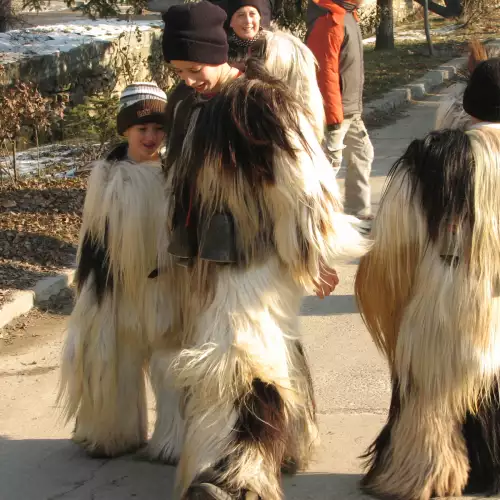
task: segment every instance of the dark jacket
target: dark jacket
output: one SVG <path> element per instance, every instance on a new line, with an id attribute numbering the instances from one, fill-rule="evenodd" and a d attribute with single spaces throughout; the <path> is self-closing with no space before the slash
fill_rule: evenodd
<path id="1" fill-rule="evenodd" d="M 364 73 L 362 36 L 356 11 L 349 12 L 341 6 L 329 0 L 309 0 L 307 15 L 307 24 L 308 30 L 306 42 L 308 46 L 314 54 L 319 64 L 318 83 L 324 100 L 327 125 L 332 126 L 342 123 L 344 118 L 362 112 L 363 100 Z"/>

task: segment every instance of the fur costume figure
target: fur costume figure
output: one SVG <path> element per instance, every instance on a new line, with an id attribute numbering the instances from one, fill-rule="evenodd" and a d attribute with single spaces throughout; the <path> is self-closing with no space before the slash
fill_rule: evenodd
<path id="1" fill-rule="evenodd" d="M 467 86 L 467 80 L 479 63 L 488 59 L 500 56 L 500 46 L 496 45 L 486 45 L 476 40 L 470 43 L 469 48 L 469 54 L 467 70 L 468 72 L 467 78 L 462 82 L 456 84 L 453 93 L 439 105 L 436 115 L 435 129 L 456 128 L 465 129 L 471 122 L 471 117 L 463 110 L 463 98 L 464 92 Z"/>
<path id="2" fill-rule="evenodd" d="M 173 127 L 166 167 L 174 236 L 180 230 L 183 245 L 168 247 L 184 262 L 172 271 L 177 292 L 172 298 L 172 321 L 162 340 L 164 347 L 153 354 L 152 377 L 158 394 L 163 385 L 163 401 L 158 408 L 159 426 L 150 443 L 150 453 L 177 465 L 177 495 L 185 499 L 282 499 L 280 468 L 287 462 L 300 469 L 306 466 L 317 438 L 314 397 L 310 374 L 298 331 L 298 314 L 304 290 L 313 288 L 319 276 L 321 262 L 331 266 L 337 257 L 361 255 L 366 249 L 366 243 L 352 224 L 352 218 L 343 214 L 335 177 L 305 110 L 284 84 L 268 76 L 255 60 L 249 60 L 245 75 L 225 86 L 218 95 L 194 106 L 187 100 L 179 104 L 175 116 L 185 117 Z"/>
<path id="3" fill-rule="evenodd" d="M 500 396 L 498 382 L 500 374 L 500 260 L 498 256 L 500 245 L 500 209 L 498 194 L 500 187 L 500 130 L 484 127 L 466 132 L 457 129 L 432 132 L 422 140 L 414 140 L 392 170 L 373 229 L 374 247 L 361 261 L 356 278 L 355 291 L 361 314 L 374 341 L 388 361 L 392 380 L 392 397 L 387 423 L 366 454 L 368 471 L 362 482 L 363 489 L 377 497 L 404 500 L 427 500 L 432 497 L 459 496 L 463 493 L 495 494 L 500 492 Z"/>
<path id="4" fill-rule="evenodd" d="M 163 223 L 165 199 L 161 162 L 139 164 L 121 157 L 119 161 L 105 160 L 94 166 L 89 180 L 83 213 L 83 222 L 77 258 L 77 298 L 69 323 L 67 337 L 63 353 L 60 397 L 68 419 L 76 417 L 74 440 L 80 443 L 91 456 L 115 456 L 136 449 L 145 443 L 147 438 L 147 415 L 145 379 L 151 344 L 161 332 L 168 317 L 168 304 L 163 293 L 165 275 L 149 280 L 148 275 L 159 266 L 158 261 L 166 268 L 166 251 L 158 256 L 158 248 L 165 248 L 166 228 Z"/>

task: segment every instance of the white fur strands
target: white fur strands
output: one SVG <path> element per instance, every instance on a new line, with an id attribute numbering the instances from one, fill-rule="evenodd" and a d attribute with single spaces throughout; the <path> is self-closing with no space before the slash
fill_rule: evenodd
<path id="1" fill-rule="evenodd" d="M 62 404 L 67 419 L 77 418 L 74 437 L 91 455 L 114 456 L 138 447 L 145 442 L 147 429 L 144 379 L 150 346 L 169 324 L 170 312 L 163 288 L 168 290 L 168 272 L 155 279 L 149 279 L 148 275 L 162 262 L 169 262 L 165 254 L 166 229 L 163 215 L 165 200 L 160 166 L 152 164 L 139 165 L 128 162 L 109 163 L 103 162 L 95 166 L 90 178 L 84 209 L 78 259 L 76 304 L 69 321 L 68 332 L 63 351 L 59 400 Z"/>
<path id="2" fill-rule="evenodd" d="M 302 467 L 306 466 L 317 436 L 310 384 L 301 353 L 297 348 L 298 335 L 296 318 L 300 307 L 301 289 L 286 274 L 278 259 L 274 258 L 261 265 L 252 267 L 245 271 L 230 268 L 222 269 L 214 276 L 213 302 L 199 313 L 190 333 L 190 347 L 182 350 L 173 365 L 173 378 L 179 391 L 188 391 L 184 408 L 186 431 L 178 472 L 179 488 L 183 493 L 198 475 L 210 468 L 214 468 L 217 481 L 223 483 L 228 490 L 250 489 L 262 497 L 272 500 L 282 498 L 279 482 L 279 468 L 286 457 L 291 457 Z M 255 383 L 261 388 L 265 383 L 273 404 L 266 404 L 260 399 L 256 403 Z M 185 272 L 196 280 L 196 268 Z M 195 293 L 191 300 L 194 306 L 198 299 Z M 186 279 L 186 286 L 192 287 L 193 281 Z M 185 303 L 184 310 L 189 311 L 189 304 Z"/>
<path id="3" fill-rule="evenodd" d="M 312 123 L 319 142 L 323 140 L 325 125 L 325 117 L 323 99 L 317 81 L 317 62 L 312 52 L 298 37 L 283 31 L 266 31 L 264 39 L 261 43 L 265 44 L 263 57 L 267 71 L 276 78 L 287 83 L 292 92 L 299 100 L 302 105 L 309 112 L 308 117 Z"/>
<path id="4" fill-rule="evenodd" d="M 421 141 L 414 141 L 393 171 L 375 226 L 373 251 L 362 259 L 356 280 L 356 295 L 368 329 L 388 359 L 393 381 L 393 392 L 388 423 L 367 453 L 369 470 L 363 481 L 364 488 L 377 496 L 394 498 L 427 500 L 432 496 L 459 495 L 474 482 L 475 493 L 498 492 L 499 485 L 497 473 L 500 462 L 499 398 L 496 380 L 500 372 L 500 302 L 498 297 L 500 208 L 496 193 L 500 186 L 500 135 L 498 131 L 478 130 L 466 133 L 448 130 L 432 133 Z M 384 290 L 388 305 L 377 295 L 368 293 L 371 286 Z"/>

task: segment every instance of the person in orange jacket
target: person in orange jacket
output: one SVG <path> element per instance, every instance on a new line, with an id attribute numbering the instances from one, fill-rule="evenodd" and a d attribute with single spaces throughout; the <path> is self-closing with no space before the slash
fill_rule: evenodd
<path id="1" fill-rule="evenodd" d="M 308 29 L 306 43 L 314 54 L 319 64 L 318 81 L 324 100 L 327 129 L 325 143 L 333 168 L 338 171 L 344 154 L 347 161 L 347 170 L 345 186 L 345 211 L 364 220 L 371 220 L 371 200 L 370 175 L 374 154 L 373 148 L 361 116 L 363 103 L 364 70 L 362 37 L 358 22 L 357 8 L 361 5 L 362 0 L 309 0 L 307 15 L 307 25 Z"/>

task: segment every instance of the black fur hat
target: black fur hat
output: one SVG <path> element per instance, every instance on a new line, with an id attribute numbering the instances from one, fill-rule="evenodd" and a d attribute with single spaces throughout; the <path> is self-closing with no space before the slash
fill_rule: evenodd
<path id="1" fill-rule="evenodd" d="M 493 122 L 500 122 L 500 58 L 493 58 L 482 62 L 476 67 L 471 76 L 463 98 L 463 109 L 471 116 L 482 121 Z"/>
<path id="2" fill-rule="evenodd" d="M 196 3 L 191 3 L 172 6 L 162 17 L 165 23 L 162 44 L 164 59 L 168 62 L 175 60 L 188 61 L 206 64 L 220 65 L 228 61 L 228 48 L 227 35 L 224 29 L 224 25 L 227 16 L 223 9 L 207 1 L 203 1 Z"/>

